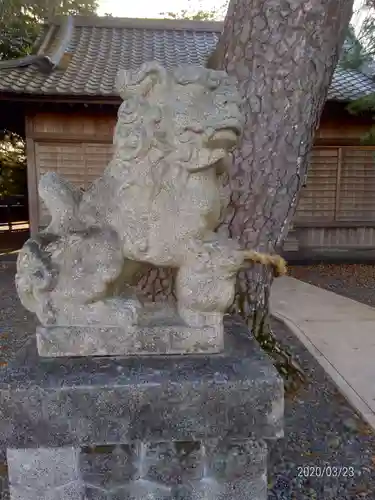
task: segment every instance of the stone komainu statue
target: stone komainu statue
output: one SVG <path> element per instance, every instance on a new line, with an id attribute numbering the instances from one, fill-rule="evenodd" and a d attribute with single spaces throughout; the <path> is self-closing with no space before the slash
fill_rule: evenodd
<path id="1" fill-rule="evenodd" d="M 117 90 L 123 100 L 118 112 L 118 119 L 114 134 L 114 155 L 104 173 L 86 192 L 82 192 L 54 173 L 45 174 L 40 180 L 39 192 L 52 217 L 50 225 L 38 235 L 27 242 L 19 254 L 17 266 L 16 284 L 21 301 L 26 308 L 36 313 L 42 325 L 66 327 L 80 325 L 124 328 L 139 324 L 146 308 L 135 294 L 133 285 L 144 265 L 163 266 L 177 268 L 176 287 L 178 320 L 192 328 L 207 326 L 222 328 L 223 314 L 233 301 L 236 275 L 247 259 L 274 265 L 280 270 L 284 263 L 276 257 L 265 258 L 255 252 L 241 250 L 235 241 L 220 236 L 215 232 L 226 201 L 219 176 L 225 160 L 236 145 L 241 133 L 242 124 L 236 87 L 225 72 L 189 66 L 168 71 L 155 62 L 145 64 L 137 71 L 120 71 L 117 80 Z"/>

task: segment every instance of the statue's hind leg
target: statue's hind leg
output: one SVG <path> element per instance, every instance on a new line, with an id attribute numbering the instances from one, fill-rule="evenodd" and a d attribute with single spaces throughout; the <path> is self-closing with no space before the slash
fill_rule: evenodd
<path id="1" fill-rule="evenodd" d="M 99 228 L 93 227 L 69 234 L 61 235 L 42 233 L 35 238 L 28 241 L 20 253 L 17 264 L 16 284 L 19 295 L 24 306 L 37 314 L 42 325 L 87 325 L 120 326 L 136 323 L 141 305 L 130 287 L 130 281 L 139 270 L 139 264 L 123 258 L 120 242 L 116 233 L 109 228 Z"/>
<path id="2" fill-rule="evenodd" d="M 64 322 L 83 324 L 87 323 L 108 326 L 119 326 L 136 323 L 141 304 L 132 292 L 130 281 L 139 269 L 138 263 L 125 259 L 122 254 L 121 243 L 116 233 L 111 228 L 92 228 L 87 230 L 82 234 L 76 234 L 68 236 L 67 245 L 69 249 L 60 265 L 64 267 L 61 271 L 63 276 L 70 268 L 69 286 L 65 286 L 64 280 L 55 289 L 54 296 L 59 298 L 58 303 L 63 304 L 64 298 L 68 298 L 63 307 L 59 307 L 59 316 L 60 322 Z M 73 294 L 69 298 L 66 294 Z"/>

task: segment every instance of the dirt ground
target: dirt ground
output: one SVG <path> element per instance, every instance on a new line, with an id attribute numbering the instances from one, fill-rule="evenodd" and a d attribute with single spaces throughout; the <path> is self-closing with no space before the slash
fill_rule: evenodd
<path id="1" fill-rule="evenodd" d="M 369 264 L 318 264 L 306 266 L 290 266 L 289 271 L 290 275 L 300 280 L 339 294 L 370 306 L 375 307 L 375 262 L 373 265 Z"/>

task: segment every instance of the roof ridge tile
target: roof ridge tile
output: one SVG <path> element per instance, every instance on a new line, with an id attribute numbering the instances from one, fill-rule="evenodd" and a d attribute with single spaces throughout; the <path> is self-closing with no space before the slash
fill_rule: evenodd
<path id="1" fill-rule="evenodd" d="M 223 22 L 219 21 L 204 21 L 186 20 L 174 19 L 152 18 L 126 18 L 106 16 L 94 16 L 96 15 L 82 16 L 73 16 L 75 26 L 81 26 L 105 28 L 134 28 L 150 30 L 180 30 L 203 31 L 215 32 L 220 33 L 223 27 Z M 57 16 L 50 21 L 55 24 L 61 24 L 66 16 Z"/>
<path id="2" fill-rule="evenodd" d="M 40 96 L 54 96 L 77 97 L 94 96 L 110 98 L 116 96 L 114 84 L 118 69 L 135 69 L 145 62 L 155 59 L 166 67 L 174 67 L 185 63 L 203 65 L 216 45 L 221 31 L 221 23 L 166 20 L 133 19 L 86 17 L 76 16 L 74 20 L 73 32 L 66 50 L 69 55 L 63 67 L 54 70 L 48 75 L 41 72 L 37 65 L 33 64 L 26 67 L 0 69 L 0 94 L 22 94 Z M 333 100 L 349 101 L 375 92 L 375 82 L 369 77 L 358 71 L 348 71 L 338 67 L 335 71 L 328 95 L 328 99 Z M 49 42 L 53 45 L 54 39 L 61 30 L 57 29 Z"/>

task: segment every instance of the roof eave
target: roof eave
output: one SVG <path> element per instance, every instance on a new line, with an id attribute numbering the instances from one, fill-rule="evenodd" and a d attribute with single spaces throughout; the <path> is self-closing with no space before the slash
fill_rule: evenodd
<path id="1" fill-rule="evenodd" d="M 74 16 L 74 25 L 77 27 L 95 27 L 118 28 L 130 28 L 171 30 L 207 31 L 221 33 L 224 25 L 223 21 L 196 21 L 188 20 L 166 19 L 160 18 L 156 19 L 144 18 L 126 18 L 103 16 L 79 16 Z M 57 25 L 61 25 L 67 16 L 57 16 L 52 19 L 51 23 Z"/>
<path id="2" fill-rule="evenodd" d="M 13 101 L 36 102 L 42 101 L 43 102 L 52 102 L 65 103 L 112 104 L 117 105 L 123 101 L 119 96 L 113 95 L 90 95 L 84 94 L 80 95 L 66 94 L 42 94 L 8 91 L 0 91 L 0 101 Z M 351 102 L 350 100 L 334 99 L 328 98 L 325 103 L 334 103 L 346 106 Z"/>
<path id="3" fill-rule="evenodd" d="M 51 94 L 38 94 L 16 93 L 13 91 L 8 92 L 4 91 L 0 93 L 0 101 L 9 101 L 36 102 L 73 103 L 86 104 L 108 104 L 119 105 L 122 101 L 119 96 L 111 95 L 105 96 L 95 95 L 89 96 L 91 95 Z"/>
<path id="4" fill-rule="evenodd" d="M 43 73 L 49 73 L 58 66 L 70 42 L 73 35 L 74 25 L 74 16 L 64 17 L 64 21 L 61 25 L 61 40 L 52 54 L 48 56 L 44 53 L 52 37 L 54 29 L 54 23 L 50 24 L 49 28 L 44 39 L 38 49 L 37 54 L 27 56 L 15 59 L 0 60 L 0 69 L 11 69 L 29 66 L 35 63 Z"/>

